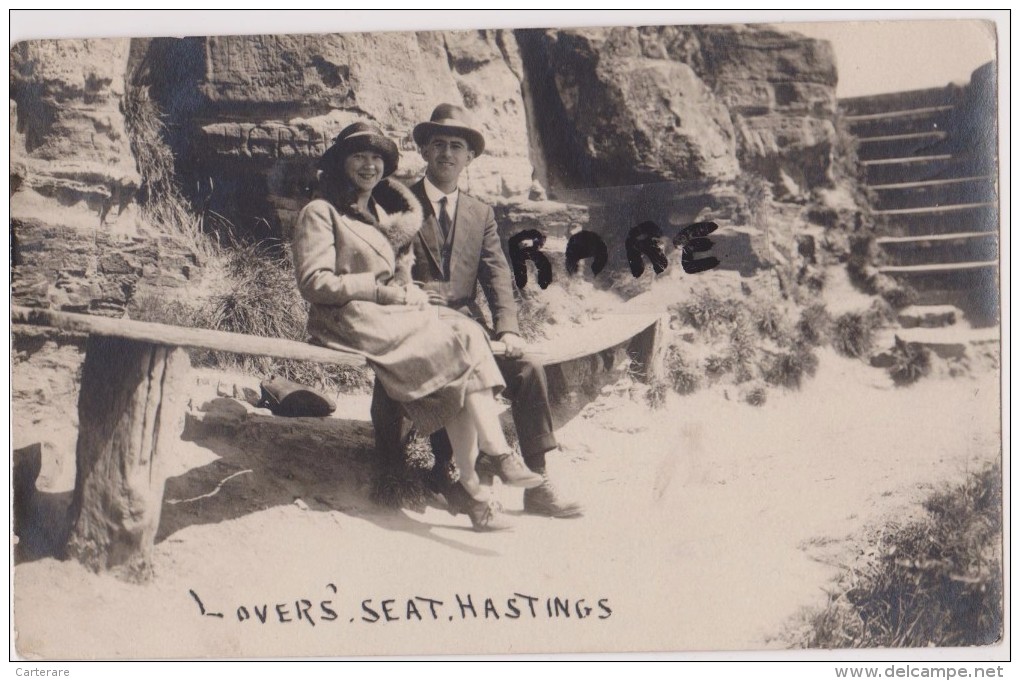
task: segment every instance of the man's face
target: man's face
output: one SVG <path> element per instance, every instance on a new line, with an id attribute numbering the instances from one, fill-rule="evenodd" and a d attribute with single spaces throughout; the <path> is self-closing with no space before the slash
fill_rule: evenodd
<path id="1" fill-rule="evenodd" d="M 421 153 L 427 164 L 426 174 L 435 185 L 455 183 L 463 169 L 467 167 L 475 157 L 468 144 L 464 138 L 451 135 L 437 134 L 432 136 L 426 145 L 421 148 Z"/>

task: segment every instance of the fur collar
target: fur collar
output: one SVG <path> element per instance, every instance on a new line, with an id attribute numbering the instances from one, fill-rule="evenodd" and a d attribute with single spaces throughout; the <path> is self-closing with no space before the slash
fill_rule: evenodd
<path id="1" fill-rule="evenodd" d="M 380 215 L 377 226 L 398 253 L 409 245 L 422 227 L 424 216 L 422 205 L 414 194 L 400 182 L 386 178 L 377 185 L 373 192 L 373 196 L 379 209 Z"/>
<path id="2" fill-rule="evenodd" d="M 377 228 L 386 237 L 396 254 L 407 248 L 421 228 L 424 220 L 424 211 L 418 198 L 400 182 L 385 177 L 373 190 L 372 196 L 379 214 L 379 218 L 359 209 L 348 200 L 323 193 L 322 197 L 329 201 L 343 214 Z"/>

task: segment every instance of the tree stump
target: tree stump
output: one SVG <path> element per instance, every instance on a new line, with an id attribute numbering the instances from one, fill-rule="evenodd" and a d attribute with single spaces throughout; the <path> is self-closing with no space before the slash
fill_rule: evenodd
<path id="1" fill-rule="evenodd" d="M 76 480 L 71 510 L 71 531 L 65 552 L 95 571 L 116 569 L 121 577 L 142 582 L 150 577 L 153 545 L 160 518 L 167 461 L 183 429 L 183 383 L 190 369 L 190 359 L 183 349 L 128 339 L 95 335 L 88 337 L 79 398 L 79 433 L 76 452 Z"/>

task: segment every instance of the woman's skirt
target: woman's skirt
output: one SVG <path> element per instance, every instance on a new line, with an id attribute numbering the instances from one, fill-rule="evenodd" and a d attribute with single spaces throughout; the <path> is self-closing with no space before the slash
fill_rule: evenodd
<path id="1" fill-rule="evenodd" d="M 466 396 L 470 393 L 488 389 L 497 394 L 505 387 L 505 383 L 491 351 L 485 330 L 474 321 L 458 312 L 441 307 L 440 318 L 455 334 L 462 344 L 469 361 L 469 367 L 460 377 L 433 392 L 418 399 L 401 403 L 408 417 L 413 422 L 418 433 L 422 435 L 428 435 L 442 428 L 446 422 L 464 408 Z"/>
<path id="2" fill-rule="evenodd" d="M 474 320 L 455 310 L 437 306 L 419 309 L 396 305 L 386 306 L 358 301 L 341 307 L 311 306 L 308 329 L 313 342 L 332 348 L 361 353 L 373 368 L 380 383 L 393 400 L 400 403 L 420 434 L 430 434 L 442 428 L 446 422 L 464 408 L 466 395 L 486 388 L 498 393 L 505 385 L 489 345 L 487 332 Z"/>

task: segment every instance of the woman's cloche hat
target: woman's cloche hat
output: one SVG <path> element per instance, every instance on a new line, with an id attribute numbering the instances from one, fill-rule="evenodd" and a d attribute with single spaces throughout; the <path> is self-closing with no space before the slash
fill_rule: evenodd
<path id="1" fill-rule="evenodd" d="M 463 107 L 448 103 L 444 103 L 437 106 L 432 113 L 430 121 L 419 123 L 413 130 L 414 141 L 420 146 L 425 146 L 433 134 L 447 134 L 462 137 L 468 142 L 469 146 L 476 156 L 480 155 L 485 149 L 485 140 L 483 135 L 473 127 L 468 113 Z"/>
<path id="2" fill-rule="evenodd" d="M 318 164 L 319 168 L 326 172 L 341 172 L 344 160 L 351 154 L 366 151 L 374 151 L 380 154 L 384 160 L 384 177 L 391 175 L 398 168 L 399 154 L 398 147 L 392 140 L 385 136 L 379 128 L 369 123 L 358 121 L 344 128 L 335 139 L 332 145 L 322 156 Z"/>

